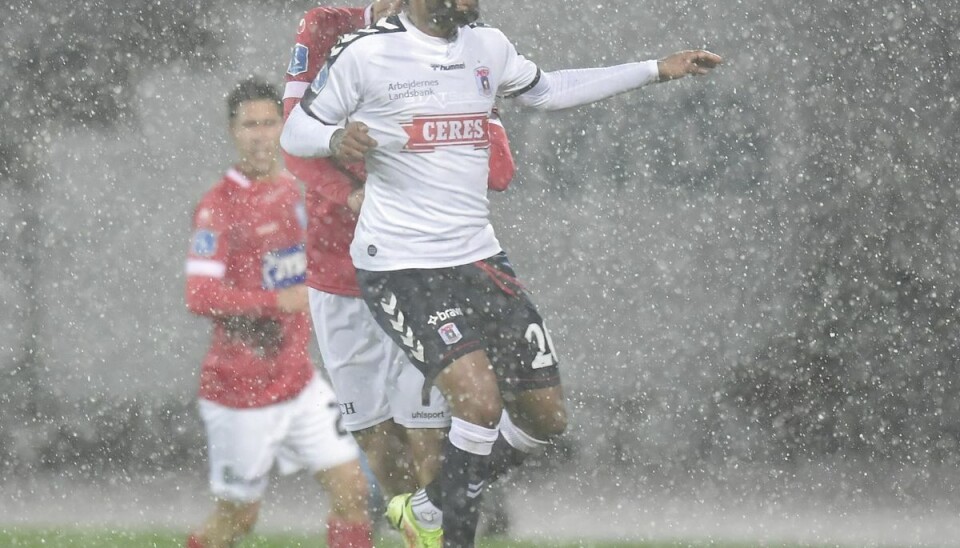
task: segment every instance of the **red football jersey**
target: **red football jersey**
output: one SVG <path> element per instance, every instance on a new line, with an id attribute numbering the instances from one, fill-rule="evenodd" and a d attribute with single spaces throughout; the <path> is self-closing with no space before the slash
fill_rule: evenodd
<path id="1" fill-rule="evenodd" d="M 349 251 L 357 218 L 347 205 L 347 198 L 353 190 L 361 185 L 365 178 L 362 165 L 352 166 L 352 170 L 343 169 L 330 160 L 324 158 L 304 159 L 283 153 L 287 168 L 305 183 L 308 220 L 307 238 L 308 286 L 330 293 L 359 297 L 360 293 Z M 365 26 L 369 21 L 370 8 L 331 8 L 321 7 L 310 10 L 300 22 L 291 61 L 287 71 L 284 98 L 284 118 L 299 103 L 300 99 L 325 62 L 327 55 L 341 35 Z"/>
<path id="2" fill-rule="evenodd" d="M 310 333 L 309 317 L 306 313 L 282 314 L 277 307 L 277 291 L 306 281 L 306 259 L 303 241 L 306 218 L 296 181 L 290 174 L 284 173 L 272 179 L 251 181 L 234 168 L 199 201 L 194 216 L 194 232 L 186 265 L 187 279 L 186 299 L 188 308 L 194 313 L 213 318 L 214 329 L 210 347 L 202 366 L 199 395 L 203 398 L 234 408 L 260 407 L 293 398 L 304 388 L 315 373 L 307 350 Z"/>
<path id="3" fill-rule="evenodd" d="M 353 264 L 348 252 L 358 217 L 347 207 L 347 200 L 351 192 L 363 184 L 366 174 L 362 164 L 340 166 L 331 160 L 323 158 L 299 158 L 284 153 L 286 167 L 305 184 L 307 209 L 309 221 L 307 232 L 308 286 L 330 293 L 359 297 L 360 293 Z M 335 8 L 320 7 L 310 10 L 301 20 L 287 73 L 284 97 L 284 115 L 285 119 L 297 104 L 326 61 L 327 55 L 341 35 L 354 31 L 370 23 L 371 8 Z M 507 188 L 513 176 L 515 168 L 506 134 L 499 122 L 490 123 L 490 173 L 488 184 L 491 189 L 501 191 Z"/>

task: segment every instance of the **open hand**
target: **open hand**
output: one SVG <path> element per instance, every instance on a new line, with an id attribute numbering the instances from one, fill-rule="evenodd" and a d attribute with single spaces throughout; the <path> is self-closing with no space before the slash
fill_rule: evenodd
<path id="1" fill-rule="evenodd" d="M 659 79 L 662 82 L 681 78 L 688 75 L 704 75 L 724 62 L 720 56 L 705 50 L 685 50 L 670 55 L 658 61 Z"/>
<path id="2" fill-rule="evenodd" d="M 347 204 L 351 211 L 355 213 L 359 213 L 363 203 L 365 196 L 365 191 L 363 186 L 359 188 L 354 190 L 348 195 Z"/>
<path id="3" fill-rule="evenodd" d="M 282 289 L 277 292 L 277 308 L 284 313 L 296 313 L 309 311 L 309 303 L 307 287 L 303 283 Z"/>

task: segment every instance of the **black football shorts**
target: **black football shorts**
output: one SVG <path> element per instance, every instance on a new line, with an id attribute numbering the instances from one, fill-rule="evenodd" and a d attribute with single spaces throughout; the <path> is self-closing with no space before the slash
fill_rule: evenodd
<path id="1" fill-rule="evenodd" d="M 541 317 L 517 278 L 504 252 L 487 259 L 462 266 L 437 269 L 415 269 L 381 272 L 358 270 L 358 279 L 363 297 L 378 323 L 403 350 L 412 362 L 425 376 L 424 394 L 428 395 L 435 378 L 446 366 L 463 356 L 477 350 L 485 350 L 494 368 L 503 394 L 560 385 L 558 363 L 552 342 Z"/>

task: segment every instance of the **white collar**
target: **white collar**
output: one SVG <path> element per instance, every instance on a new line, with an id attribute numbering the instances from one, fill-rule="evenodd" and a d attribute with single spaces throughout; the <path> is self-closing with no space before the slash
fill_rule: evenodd
<path id="1" fill-rule="evenodd" d="M 244 188 L 250 188 L 252 184 L 250 180 L 238 170 L 235 168 L 231 168 L 226 172 L 226 177 L 238 185 Z"/>
<path id="2" fill-rule="evenodd" d="M 364 11 L 364 25 L 369 26 L 374 23 L 373 18 L 373 4 L 370 4 Z"/>
<path id="3" fill-rule="evenodd" d="M 400 15 L 401 20 L 408 32 L 429 43 L 448 46 L 456 42 L 460 37 L 462 33 L 460 28 L 457 29 L 457 35 L 452 39 L 443 38 L 430 35 L 425 33 L 417 27 L 410 19 L 404 10 Z"/>

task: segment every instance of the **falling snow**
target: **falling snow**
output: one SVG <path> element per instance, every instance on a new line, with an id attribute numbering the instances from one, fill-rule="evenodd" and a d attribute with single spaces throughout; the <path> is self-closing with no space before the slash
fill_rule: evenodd
<path id="1" fill-rule="evenodd" d="M 960 293 L 960 153 L 959 19 L 952 2 L 729 0 L 507 2 L 483 0 L 484 17 L 546 71 L 645 60 L 687 48 L 705 48 L 725 56 L 725 65 L 707 77 L 654 86 L 581 109 L 543 115 L 506 102 L 501 110 L 519 168 L 510 192 L 492 198 L 496 230 L 553 331 L 572 413 L 572 430 L 557 450 L 560 464 L 537 463 L 505 484 L 517 535 L 635 539 L 655 537 L 951 545 L 959 533 L 943 522 L 960 508 L 960 334 L 956 324 Z M 196 517 L 181 508 L 205 508 L 203 435 L 194 404 L 208 324 L 189 315 L 183 304 L 183 263 L 193 204 L 231 162 L 223 100 L 230 85 L 253 72 L 280 84 L 299 16 L 316 3 L 236 0 L 14 0 L 1 5 L 0 102 L 0 480 L 18 487 L 0 494 L 0 526 L 27 522 L 68 487 L 108 497 L 131 486 L 148 493 L 157 483 L 179 485 L 147 520 L 115 501 L 116 522 L 185 527 Z M 584 499 L 607 526 L 590 533 L 563 527 Z M 73 525 L 112 520 L 63 511 Z"/>

